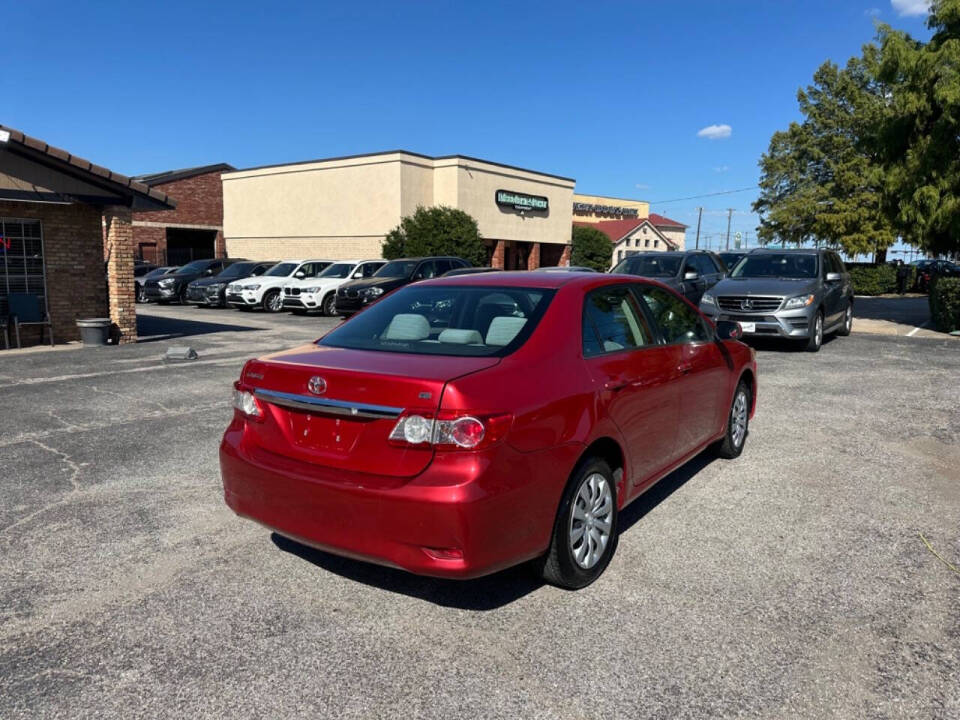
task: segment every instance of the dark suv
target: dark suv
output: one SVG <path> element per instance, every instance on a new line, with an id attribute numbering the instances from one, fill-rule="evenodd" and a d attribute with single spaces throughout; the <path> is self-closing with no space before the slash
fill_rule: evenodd
<path id="1" fill-rule="evenodd" d="M 839 335 L 849 335 L 852 328 L 854 292 L 850 276 L 836 252 L 820 249 L 792 250 L 754 249 L 737 264 L 728 277 L 702 296 L 700 310 L 713 319 L 739 322 L 746 337 L 761 335 L 801 340 L 812 353 L 820 349 L 824 335 L 834 331 Z"/>
<path id="2" fill-rule="evenodd" d="M 438 277 L 453 269 L 471 267 L 470 263 L 459 257 L 429 257 L 425 258 L 404 258 L 391 261 L 378 270 L 374 276 L 345 283 L 338 288 L 336 299 L 336 314 L 344 316 L 350 316 L 391 291 L 416 281 Z"/>
<path id="3" fill-rule="evenodd" d="M 231 282 L 252 277 L 258 277 L 275 265 L 278 261 L 238 261 L 226 268 L 218 275 L 202 277 L 189 283 L 187 291 L 187 301 L 195 304 L 216 307 L 227 307 L 225 295 L 226 286 Z"/>
<path id="4" fill-rule="evenodd" d="M 716 254 L 703 250 L 686 251 L 642 252 L 627 256 L 611 270 L 612 273 L 627 274 L 655 279 L 671 287 L 695 305 L 699 303 L 701 296 L 723 278 L 726 273 L 726 267 Z"/>
<path id="5" fill-rule="evenodd" d="M 187 301 L 186 297 L 188 285 L 195 279 L 216 276 L 224 269 L 241 259 L 205 259 L 193 261 L 184 265 L 175 272 L 156 279 L 149 279 L 144 286 L 144 294 L 147 300 L 163 303 L 178 299 L 184 305 Z"/>

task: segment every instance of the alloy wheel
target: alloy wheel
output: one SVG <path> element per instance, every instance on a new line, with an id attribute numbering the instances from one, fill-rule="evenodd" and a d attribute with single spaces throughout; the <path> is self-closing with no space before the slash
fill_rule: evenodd
<path id="1" fill-rule="evenodd" d="M 279 292 L 272 292 L 267 300 L 267 309 L 271 312 L 281 312 L 283 301 Z"/>
<path id="2" fill-rule="evenodd" d="M 733 445 L 737 448 L 741 447 L 744 441 L 746 434 L 748 418 L 748 400 L 746 392 L 741 388 L 737 393 L 731 411 L 730 419 L 731 437 Z"/>
<path id="3" fill-rule="evenodd" d="M 336 297 L 334 293 L 330 293 L 324 301 L 323 306 L 323 313 L 328 316 L 336 316 Z"/>
<path id="4" fill-rule="evenodd" d="M 822 344 L 823 334 L 823 319 L 822 315 L 818 313 L 815 322 L 814 330 L 815 336 L 815 346 L 818 347 Z"/>
<path id="5" fill-rule="evenodd" d="M 570 550 L 577 565 L 584 569 L 589 569 L 595 566 L 602 557 L 611 537 L 613 506 L 613 498 L 610 485 L 606 477 L 596 472 L 588 475 L 580 485 L 571 508 L 568 533 Z"/>
<path id="6" fill-rule="evenodd" d="M 846 311 L 845 320 L 845 331 L 848 335 L 852 329 L 852 306 L 848 306 Z"/>

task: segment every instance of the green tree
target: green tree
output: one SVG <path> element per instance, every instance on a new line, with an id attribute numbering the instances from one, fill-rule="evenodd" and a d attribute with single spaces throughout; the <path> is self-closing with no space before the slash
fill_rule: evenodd
<path id="1" fill-rule="evenodd" d="M 884 207 L 884 169 L 878 144 L 878 137 L 885 113 L 884 86 L 875 79 L 876 49 L 868 46 L 862 58 L 852 58 L 843 69 L 828 61 L 815 72 L 812 85 L 798 92 L 798 101 L 804 120 L 773 136 L 768 152 L 761 159 L 760 195 L 753 208 L 762 216 L 758 232 L 762 242 L 778 240 L 788 243 L 822 242 L 850 253 L 882 252 L 897 240 L 897 232 Z"/>
<path id="2" fill-rule="evenodd" d="M 960 252 L 960 0 L 934 0 L 927 23 L 933 34 L 926 44 L 886 25 L 879 26 L 878 79 L 891 89 L 887 99 L 889 117 L 882 130 L 883 159 L 886 166 L 887 211 L 901 227 L 908 228 L 917 244 L 933 254 Z"/>
<path id="3" fill-rule="evenodd" d="M 389 232 L 382 248 L 382 256 L 388 260 L 406 257 L 445 255 L 454 255 L 467 260 L 476 266 L 485 265 L 487 258 L 487 250 L 479 233 L 476 221 L 464 211 L 444 206 L 425 207 L 419 206 L 413 215 L 404 217 L 398 226 Z"/>
<path id="4" fill-rule="evenodd" d="M 608 236 L 595 228 L 575 226 L 572 231 L 571 265 L 589 267 L 600 272 L 604 272 L 610 267 L 612 254 L 612 245 Z"/>

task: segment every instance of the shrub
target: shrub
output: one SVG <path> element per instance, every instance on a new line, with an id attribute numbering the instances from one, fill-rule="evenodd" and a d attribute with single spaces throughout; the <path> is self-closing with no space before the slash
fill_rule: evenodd
<path id="1" fill-rule="evenodd" d="M 960 329 L 960 278 L 942 277 L 934 280 L 930 290 L 929 301 L 931 315 L 935 328 L 942 332 L 951 332 Z"/>
<path id="2" fill-rule="evenodd" d="M 589 227 L 575 226 L 572 231 L 571 265 L 589 267 L 599 272 L 604 272 L 610 267 L 612 252 L 612 244 L 608 236 L 595 228 Z"/>
<path id="3" fill-rule="evenodd" d="M 896 292 L 897 286 L 897 270 L 894 266 L 885 264 L 870 266 L 858 266 L 850 267 L 849 270 L 855 293 L 859 295 L 877 295 Z"/>
<path id="4" fill-rule="evenodd" d="M 458 209 L 442 206 L 426 207 L 419 206 L 413 215 L 402 218 L 400 225 L 389 232 L 382 249 L 383 258 L 390 260 L 405 257 L 434 256 L 451 255 L 461 257 L 476 266 L 486 265 L 487 251 L 479 232 L 476 221 L 468 214 Z"/>

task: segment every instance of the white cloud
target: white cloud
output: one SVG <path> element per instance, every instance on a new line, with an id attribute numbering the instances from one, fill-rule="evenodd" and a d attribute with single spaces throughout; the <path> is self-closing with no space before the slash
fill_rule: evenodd
<path id="1" fill-rule="evenodd" d="M 712 125 L 702 128 L 697 134 L 698 137 L 712 140 L 729 138 L 732 133 L 732 129 L 730 125 L 724 124 Z"/>
<path id="2" fill-rule="evenodd" d="M 872 7 L 864 11 L 864 15 L 871 17 L 876 17 L 880 15 L 882 11 L 876 7 Z"/>
<path id="3" fill-rule="evenodd" d="M 894 10 L 901 16 L 911 16 L 926 15 L 929 11 L 931 0 L 891 0 L 891 4 Z"/>
<path id="4" fill-rule="evenodd" d="M 652 187 L 648 184 L 642 183 L 637 183 L 635 187 L 639 190 L 648 190 Z"/>
<path id="5" fill-rule="evenodd" d="M 728 172 L 730 168 L 726 165 L 721 165 L 723 166 L 714 167 L 714 172 L 719 173 L 724 173 Z"/>

